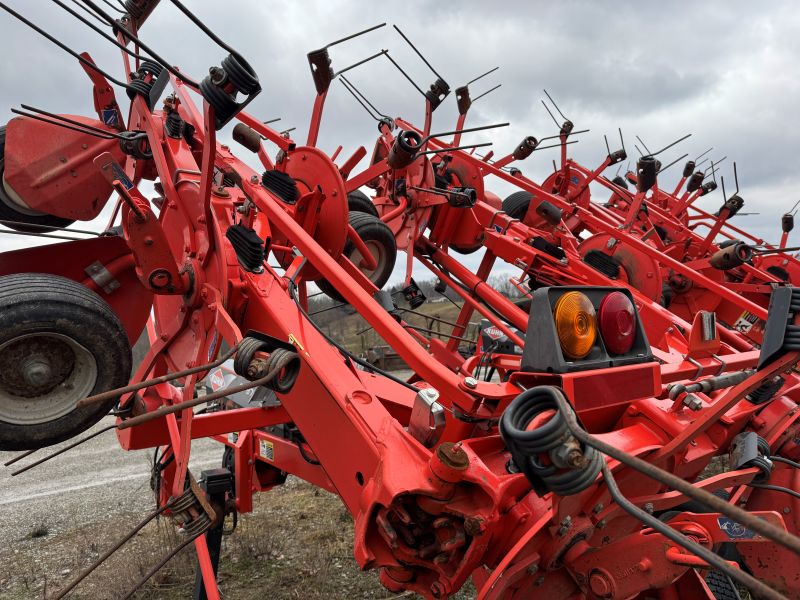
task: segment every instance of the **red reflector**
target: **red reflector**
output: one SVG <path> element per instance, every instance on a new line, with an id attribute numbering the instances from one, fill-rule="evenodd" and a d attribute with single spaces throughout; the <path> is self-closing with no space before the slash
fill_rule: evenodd
<path id="1" fill-rule="evenodd" d="M 601 336 L 609 353 L 614 354 L 624 354 L 630 350 L 634 343 L 636 335 L 636 321 L 634 305 L 626 295 L 619 291 L 608 294 L 602 301 L 599 308 L 599 323 Z"/>

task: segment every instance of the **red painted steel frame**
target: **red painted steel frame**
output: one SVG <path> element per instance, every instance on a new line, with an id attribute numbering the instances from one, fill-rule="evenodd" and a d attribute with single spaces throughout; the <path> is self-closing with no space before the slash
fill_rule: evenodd
<path id="1" fill-rule="evenodd" d="M 152 345 L 132 382 L 203 364 L 253 330 L 293 346 L 302 364 L 292 389 L 277 394 L 280 405 L 266 408 L 233 408 L 195 415 L 191 408 L 117 433 L 123 448 L 167 447 L 175 462 L 163 472 L 162 502 L 183 492 L 193 438 L 212 437 L 233 448 L 237 509 L 251 510 L 253 493 L 276 486 L 286 471 L 339 495 L 355 521 L 355 555 L 361 567 L 381 569 L 381 580 L 390 590 L 412 590 L 426 597 L 446 598 L 472 577 L 482 598 L 529 597 L 542 590 L 555 600 L 588 594 L 594 569 L 608 567 L 612 583 L 627 597 L 655 587 L 670 593 L 707 593 L 693 568 L 707 566 L 653 532 L 642 531 L 640 521 L 618 509 L 601 480 L 574 496 L 536 495 L 524 475 L 508 471 L 509 452 L 497 432 L 496 421 L 522 388 L 550 384 L 562 388 L 588 430 L 614 447 L 666 466 L 690 481 L 743 430 L 758 421 L 771 442 L 790 438 L 798 432 L 797 381 L 792 374 L 776 400 L 762 408 L 742 399 L 766 379 L 794 368 L 798 357 L 792 352 L 733 388 L 699 395 L 700 411 L 676 409 L 664 385 L 755 366 L 759 354 L 734 333 L 714 347 L 725 362 L 692 342 L 692 325 L 639 295 L 636 300 L 661 361 L 560 375 L 520 372 L 512 357 L 504 357 L 508 381 L 471 381 L 464 376 L 475 361 L 458 364 L 436 359 L 453 353 L 455 341 L 438 347 L 408 330 L 373 299 L 374 286 L 341 254 L 347 220 L 315 218 L 316 210 L 345 206 L 344 193 L 376 178 L 404 179 L 422 187 L 434 187 L 432 163 L 424 157 L 393 173 L 382 160 L 344 182 L 333 160 L 314 147 L 325 95 L 318 95 L 306 148 L 242 113 L 238 118 L 280 148 L 282 156 L 273 162 L 261 151 L 264 166 L 293 174 L 292 158 L 314 160 L 301 200 L 311 216 L 302 216 L 262 185 L 258 174 L 216 141 L 214 110 L 207 104 L 198 110 L 186 86 L 172 77 L 177 94 L 171 105 L 194 129 L 193 135 L 175 139 L 164 134 L 165 111 L 151 111 L 141 96 L 133 99 L 128 122 L 145 131 L 154 157 L 146 164 L 129 158 L 123 168 L 135 186 L 123 190 L 118 176 L 111 181 L 126 200 L 120 212 L 130 256 L 119 263 L 119 273 L 135 274 L 153 305 Z M 465 305 L 455 331 L 463 329 L 473 309 L 480 312 L 517 342 L 523 342 L 507 325 L 526 330 L 527 314 L 485 284 L 497 256 L 560 283 L 609 283 L 580 260 L 575 239 L 564 231 L 556 237 L 569 255 L 564 263 L 525 244 L 535 230 L 502 214 L 483 189 L 483 176 L 492 174 L 550 201 L 593 231 L 611 234 L 618 231 L 606 218 L 464 153 L 458 159 L 479 171 L 480 199 L 470 214 L 488 251 L 475 275 L 448 254 L 448 236 L 456 234 L 455 215 L 436 193 L 408 194 L 419 215 L 412 217 L 401 203 L 384 211 L 386 222 L 404 219 L 393 231 L 405 241 L 408 279 L 414 256 L 444 280 L 465 284 Z M 306 283 L 323 276 L 413 369 L 417 388 L 360 370 L 316 328 L 306 313 Z M 439 445 L 428 449 L 407 430 L 418 387 L 434 386 L 447 416 Z M 249 224 L 270 247 L 285 268 L 243 269 L 225 233 L 234 223 Z M 647 499 L 665 509 L 680 505 L 687 498 L 615 461 L 609 462 L 624 494 Z M 765 309 L 631 235 L 626 243 L 670 268 L 719 291 L 724 298 L 766 319 Z M 184 378 L 182 389 L 163 383 L 120 403 L 142 412 L 192 399 L 199 373 Z M 683 513 L 672 519 L 673 527 L 710 544 L 728 539 L 710 516 L 694 518 Z M 204 536 L 194 542 L 208 597 L 220 598 Z M 756 476 L 752 469 L 739 469 L 702 484 L 707 490 L 742 487 Z M 165 196 L 157 215 L 137 187 L 145 174 L 159 179 Z M 756 493 L 760 515 L 785 528 L 772 497 Z M 302 448 L 269 428 L 289 423 L 303 433 Z M 214 181 L 215 170 L 238 175 L 239 186 L 229 188 Z M 114 306 L 125 322 L 135 322 L 142 306 Z M 433 213 L 442 219 L 433 228 L 441 238 L 423 235 Z M 424 133 L 430 132 L 432 109 L 427 105 Z M 101 155 L 98 165 L 109 165 L 110 157 Z M 636 568 L 646 555 L 649 568 Z"/>

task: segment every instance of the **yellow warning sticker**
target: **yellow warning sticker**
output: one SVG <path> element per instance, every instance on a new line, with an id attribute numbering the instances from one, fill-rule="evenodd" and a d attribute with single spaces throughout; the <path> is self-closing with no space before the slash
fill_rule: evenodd
<path id="1" fill-rule="evenodd" d="M 263 458 L 269 461 L 274 461 L 274 447 L 273 443 L 267 440 L 259 440 L 259 455 Z"/>

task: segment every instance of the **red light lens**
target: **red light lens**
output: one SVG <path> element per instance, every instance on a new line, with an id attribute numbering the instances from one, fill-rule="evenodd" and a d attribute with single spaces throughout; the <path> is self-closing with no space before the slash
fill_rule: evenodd
<path id="1" fill-rule="evenodd" d="M 634 305 L 624 293 L 616 291 L 609 294 L 602 300 L 599 309 L 599 323 L 601 335 L 607 349 L 612 354 L 625 354 L 630 350 L 634 343 L 636 335 L 636 321 Z"/>

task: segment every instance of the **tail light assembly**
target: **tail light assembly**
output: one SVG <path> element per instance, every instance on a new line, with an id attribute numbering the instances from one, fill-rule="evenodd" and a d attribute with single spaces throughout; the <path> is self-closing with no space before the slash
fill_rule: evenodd
<path id="1" fill-rule="evenodd" d="M 549 287 L 537 289 L 533 294 L 521 367 L 523 371 L 536 372 L 565 373 L 652 361 L 653 357 L 637 310 L 630 291 L 622 288 L 606 287 L 571 286 L 567 287 Z"/>

